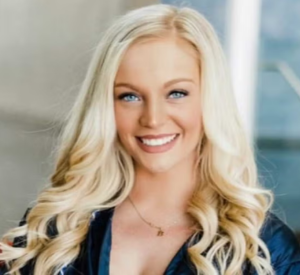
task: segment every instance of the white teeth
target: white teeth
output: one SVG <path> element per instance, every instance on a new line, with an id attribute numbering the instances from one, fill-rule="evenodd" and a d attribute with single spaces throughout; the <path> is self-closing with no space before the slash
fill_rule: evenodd
<path id="1" fill-rule="evenodd" d="M 158 139 L 145 139 L 141 138 L 142 142 L 147 145 L 150 146 L 160 146 L 168 143 L 172 141 L 176 137 L 176 133 L 175 135 L 170 136 Z"/>

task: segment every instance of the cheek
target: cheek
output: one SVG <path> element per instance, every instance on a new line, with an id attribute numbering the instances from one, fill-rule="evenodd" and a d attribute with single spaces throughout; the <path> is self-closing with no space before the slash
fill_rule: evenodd
<path id="1" fill-rule="evenodd" d="M 118 106 L 118 104 L 115 104 L 115 120 L 118 134 L 121 135 L 124 133 L 128 132 L 131 127 L 130 124 L 131 124 L 131 120 L 126 114 L 121 106 Z"/>
<path id="2" fill-rule="evenodd" d="M 117 129 L 118 134 L 122 136 L 129 134 L 132 130 L 132 127 L 133 129 L 131 122 L 130 124 L 130 120 L 124 119 L 116 119 L 116 123 Z"/>
<path id="3" fill-rule="evenodd" d="M 118 106 L 115 106 L 115 118 L 118 136 L 121 143 L 127 148 L 130 141 L 130 138 L 136 133 L 134 133 L 136 126 L 136 118 L 129 112 L 124 111 L 123 108 L 118 108 Z"/>
<path id="4" fill-rule="evenodd" d="M 180 112 L 180 118 L 181 124 L 185 131 L 187 135 L 193 134 L 191 135 L 198 134 L 200 135 L 200 131 L 202 127 L 202 120 L 201 113 L 199 105 L 196 105 L 198 106 L 188 108 L 184 111 Z"/>
<path id="5" fill-rule="evenodd" d="M 118 118 L 120 119 L 116 119 L 116 122 L 118 139 L 123 148 L 128 152 L 131 152 L 131 144 L 130 140 L 131 134 L 131 126 L 127 119 Z"/>

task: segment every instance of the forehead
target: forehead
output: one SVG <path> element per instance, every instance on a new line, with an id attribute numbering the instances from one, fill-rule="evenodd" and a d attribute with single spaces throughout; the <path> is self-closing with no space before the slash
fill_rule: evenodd
<path id="1" fill-rule="evenodd" d="M 140 40 L 129 47 L 122 59 L 117 73 L 116 80 L 147 81 L 152 81 L 157 82 L 179 77 L 199 78 L 199 54 L 191 44 L 183 39 L 171 37 L 164 38 L 155 38 Z"/>

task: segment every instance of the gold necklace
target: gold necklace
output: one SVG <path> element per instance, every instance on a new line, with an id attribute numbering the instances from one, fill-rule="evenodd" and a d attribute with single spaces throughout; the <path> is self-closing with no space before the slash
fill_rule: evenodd
<path id="1" fill-rule="evenodd" d="M 145 223 L 151 227 L 156 229 L 158 230 L 157 232 L 157 236 L 163 236 L 165 234 L 165 230 L 163 230 L 161 226 L 154 225 L 154 224 L 146 220 L 141 214 L 129 196 L 128 197 L 128 198 L 133 207 L 138 215 L 144 223 Z M 176 223 L 177 222 L 173 223 L 176 224 Z"/>

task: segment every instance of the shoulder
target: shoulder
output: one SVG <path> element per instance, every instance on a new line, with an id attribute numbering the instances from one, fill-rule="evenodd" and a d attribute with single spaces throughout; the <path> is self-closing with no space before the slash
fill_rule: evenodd
<path id="1" fill-rule="evenodd" d="M 26 236 L 19 236 L 14 239 L 12 245 L 14 247 L 26 247 L 27 243 L 27 239 Z M 31 259 L 20 271 L 21 273 L 19 274 L 31 274 L 30 271 L 31 270 L 32 270 L 33 261 Z M 27 208 L 27 209 L 24 214 L 19 223 L 19 226 L 22 226 L 26 224 L 26 220 L 29 212 L 30 212 L 31 208 Z M 7 267 L 4 262 L 0 263 L 0 275 L 4 275 L 7 274 L 8 271 Z M 1 254 L 1 249 L 0 252 Z"/>
<path id="2" fill-rule="evenodd" d="M 56 226 L 56 219 L 52 219 L 48 222 L 47 227 L 46 233 L 50 239 L 55 238 L 58 234 L 58 232 Z M 20 236 L 13 239 L 12 246 L 14 247 L 21 248 L 25 248 L 27 245 L 27 235 L 23 235 L 25 236 Z M 32 274 L 32 273 L 34 269 L 35 259 L 30 259 L 20 271 L 21 273 L 19 274 Z M 32 209 L 30 206 L 29 208 L 27 208 L 19 223 L 19 227 L 24 225 L 27 223 L 27 219 L 29 214 Z M 0 262 L 0 275 L 5 275 L 7 271 L 8 272 L 7 268 L 5 264 Z M 1 249 L 0 252 L 1 254 Z M 58 273 L 61 274 L 63 273 Z"/>
<path id="3" fill-rule="evenodd" d="M 270 252 L 272 265 L 277 275 L 284 274 L 300 274 L 300 246 L 298 241 L 295 235 L 290 228 L 273 213 L 268 213 L 264 224 L 261 230 L 260 236 L 267 246 Z"/>

